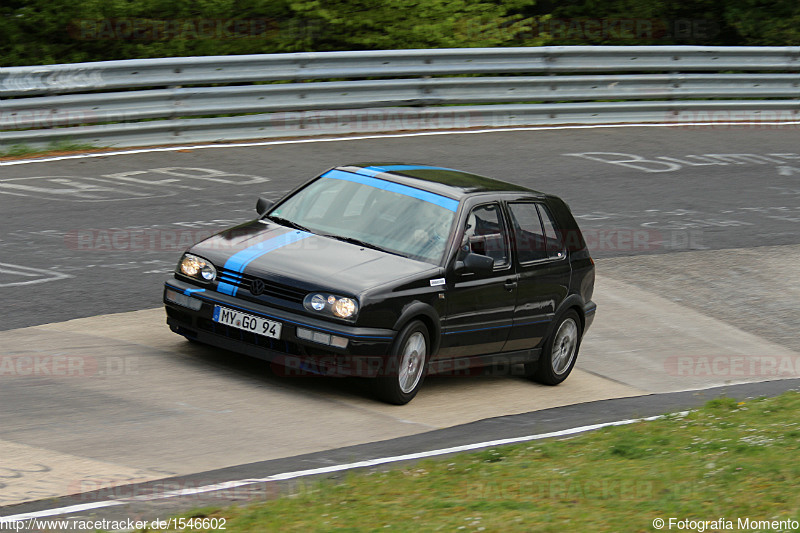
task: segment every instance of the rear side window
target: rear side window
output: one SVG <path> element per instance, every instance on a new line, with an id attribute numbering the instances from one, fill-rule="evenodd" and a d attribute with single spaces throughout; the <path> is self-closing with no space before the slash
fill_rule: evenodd
<path id="1" fill-rule="evenodd" d="M 542 221 L 546 240 L 546 248 L 549 257 L 559 256 L 562 251 L 563 253 L 564 245 L 559 233 L 556 228 L 552 216 L 546 207 L 542 204 L 536 204 Z"/>
<path id="2" fill-rule="evenodd" d="M 535 203 L 509 203 L 516 240 L 519 262 L 523 263 L 560 256 L 563 249 L 563 245 L 553 222 L 552 217 L 544 205 Z"/>

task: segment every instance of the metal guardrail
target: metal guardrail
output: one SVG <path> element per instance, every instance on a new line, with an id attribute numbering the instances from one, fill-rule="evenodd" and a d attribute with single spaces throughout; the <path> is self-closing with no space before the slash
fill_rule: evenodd
<path id="1" fill-rule="evenodd" d="M 574 47 L 406 50 L 151 59 L 0 69 L 0 147 L 23 143 L 34 147 L 64 138 L 106 146 L 211 141 L 303 135 L 561 123 L 713 120 L 712 113 L 733 120 L 767 120 L 788 121 L 800 119 L 800 47 Z"/>

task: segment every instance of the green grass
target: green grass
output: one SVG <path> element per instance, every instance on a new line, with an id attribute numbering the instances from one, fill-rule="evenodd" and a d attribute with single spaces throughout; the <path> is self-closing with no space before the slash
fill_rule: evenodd
<path id="1" fill-rule="evenodd" d="M 42 147 L 34 148 L 24 144 L 13 145 L 6 148 L 0 148 L 0 157 L 12 157 L 38 155 L 56 151 L 57 152 L 79 151 L 92 150 L 99 148 L 90 144 L 67 141 L 58 141 L 50 143 L 47 147 Z"/>
<path id="2" fill-rule="evenodd" d="M 226 532 L 317 531 L 535 531 L 563 533 L 569 531 L 656 531 L 652 524 L 655 517 L 702 520 L 731 519 L 736 531 L 738 518 L 760 520 L 800 520 L 800 393 L 790 392 L 778 397 L 740 402 L 727 398 L 715 400 L 684 416 L 670 415 L 659 420 L 609 428 L 568 439 L 530 442 L 398 466 L 394 470 L 348 473 L 342 482 L 312 482 L 283 497 L 250 506 L 199 510 L 185 516 L 226 517 Z"/>

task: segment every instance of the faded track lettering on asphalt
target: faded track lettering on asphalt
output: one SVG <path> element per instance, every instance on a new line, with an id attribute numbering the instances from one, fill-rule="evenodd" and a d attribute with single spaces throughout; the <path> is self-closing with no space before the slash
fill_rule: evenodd
<path id="1" fill-rule="evenodd" d="M 176 189 L 199 191 L 215 185 L 236 186 L 250 185 L 267 182 L 269 178 L 253 175 L 234 173 L 214 169 L 190 167 L 162 167 L 158 168 L 104 174 L 98 177 L 72 176 L 43 176 L 12 178 L 0 180 L 0 194 L 28 197 L 49 200 L 60 200 L 84 202 L 93 202 L 137 200 L 178 195 Z"/>

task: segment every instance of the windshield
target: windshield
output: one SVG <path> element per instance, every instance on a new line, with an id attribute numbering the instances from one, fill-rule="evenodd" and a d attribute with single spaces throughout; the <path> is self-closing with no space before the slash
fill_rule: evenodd
<path id="1" fill-rule="evenodd" d="M 366 245 L 400 255 L 439 265 L 442 258 L 458 204 L 456 200 L 391 182 L 337 170 L 332 170 L 299 191 L 270 212 L 268 216 L 283 224 L 305 227 L 311 232 L 361 242 Z"/>

